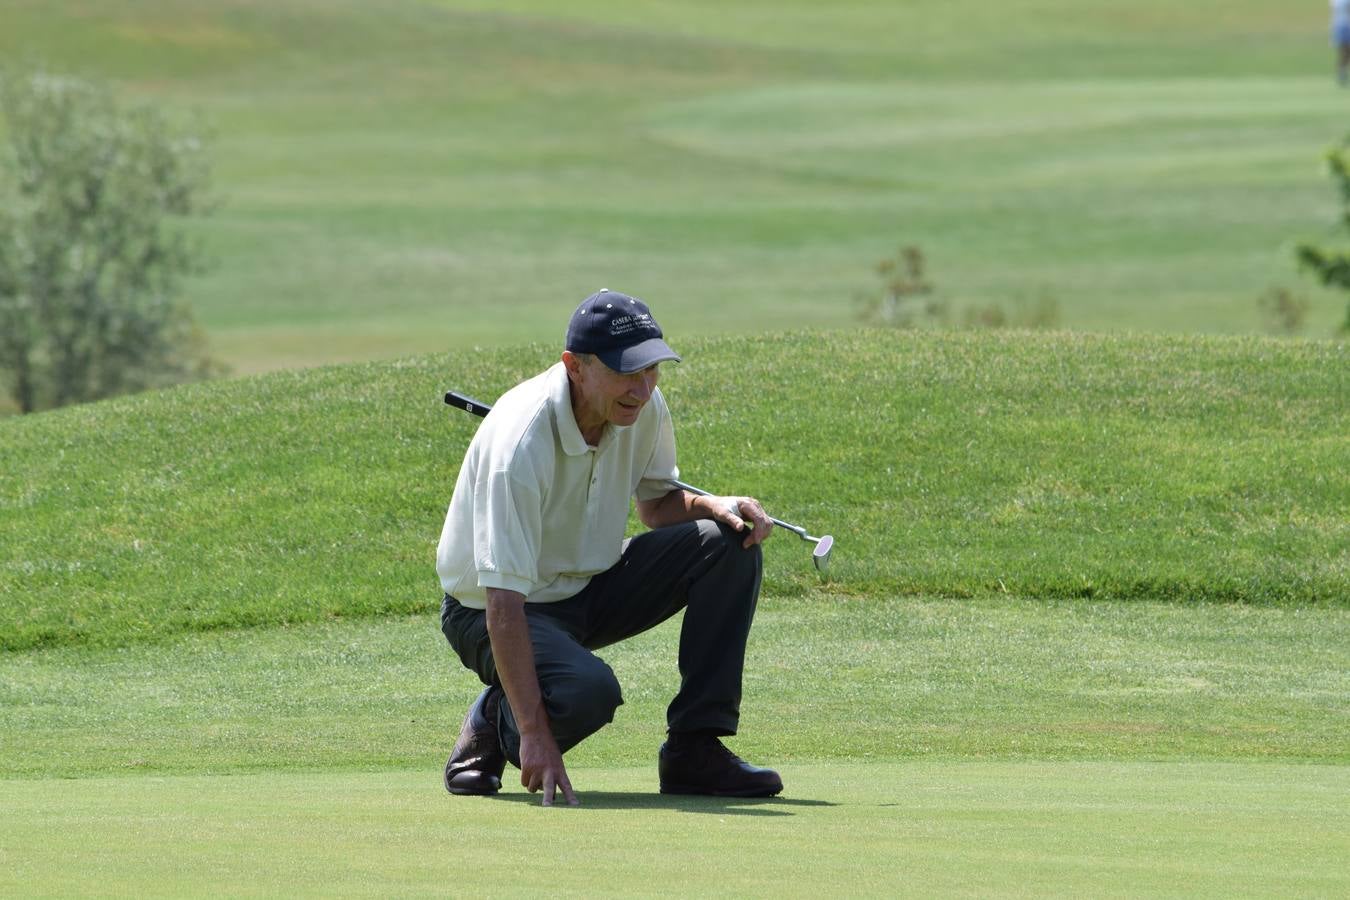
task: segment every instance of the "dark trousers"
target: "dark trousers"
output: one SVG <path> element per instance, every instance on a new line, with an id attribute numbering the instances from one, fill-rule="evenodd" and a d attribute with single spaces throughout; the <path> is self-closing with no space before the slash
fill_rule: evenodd
<path id="1" fill-rule="evenodd" d="M 761 582 L 762 558 L 759 546 L 743 549 L 744 536 L 708 519 L 645 532 L 627 542 L 621 560 L 611 569 L 592 578 L 586 588 L 572 598 L 552 603 L 526 603 L 525 610 L 543 702 L 560 750 L 564 752 L 611 721 L 622 700 L 620 686 L 611 668 L 592 651 L 648 630 L 685 608 L 678 657 L 681 686 L 666 714 L 670 731 L 702 731 L 723 736 L 737 733 L 744 655 Z M 447 594 L 442 607 L 442 631 L 462 661 L 486 685 L 500 685 L 483 611 L 467 608 Z M 498 724 L 503 750 L 511 763 L 519 765 L 519 732 L 508 701 L 502 697 Z"/>

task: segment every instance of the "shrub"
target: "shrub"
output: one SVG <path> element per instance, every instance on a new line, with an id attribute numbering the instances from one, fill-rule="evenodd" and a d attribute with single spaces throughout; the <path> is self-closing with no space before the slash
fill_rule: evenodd
<path id="1" fill-rule="evenodd" d="M 1324 247 L 1313 243 L 1301 243 L 1295 250 L 1301 267 L 1312 272 L 1325 285 L 1350 290 L 1350 250 Z M 1338 191 L 1341 205 L 1340 223 L 1343 228 L 1350 229 L 1350 135 L 1337 146 L 1328 151 L 1326 159 L 1330 173 Z M 1346 317 L 1341 326 L 1341 331 L 1350 331 L 1350 302 L 1347 302 Z"/>

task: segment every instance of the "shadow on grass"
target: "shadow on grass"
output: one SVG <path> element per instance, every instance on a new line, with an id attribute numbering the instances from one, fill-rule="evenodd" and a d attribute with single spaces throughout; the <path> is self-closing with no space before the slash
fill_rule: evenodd
<path id="1" fill-rule="evenodd" d="M 646 809 L 725 815 L 770 816 L 792 816 L 791 807 L 832 807 L 838 804 L 821 800 L 778 797 L 748 798 L 678 795 L 642 792 L 586 791 L 578 794 L 581 809 L 635 810 Z M 513 802 L 539 805 L 541 801 L 541 794 L 519 793 L 501 793 L 490 798 L 495 802 Z M 566 807 L 560 791 L 555 802 L 557 806 Z"/>

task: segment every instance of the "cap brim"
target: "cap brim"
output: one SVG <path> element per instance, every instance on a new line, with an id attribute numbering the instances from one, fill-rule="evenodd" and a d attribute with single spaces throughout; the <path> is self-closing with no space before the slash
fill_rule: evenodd
<path id="1" fill-rule="evenodd" d="M 640 371 L 658 363 L 669 361 L 680 362 L 681 358 L 661 338 L 652 338 L 644 342 L 617 350 L 601 352 L 595 354 L 607 367 L 622 374 L 627 374 Z"/>

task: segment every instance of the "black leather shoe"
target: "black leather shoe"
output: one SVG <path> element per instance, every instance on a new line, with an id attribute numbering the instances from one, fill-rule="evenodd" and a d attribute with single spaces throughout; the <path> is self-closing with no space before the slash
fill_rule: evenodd
<path id="1" fill-rule="evenodd" d="M 777 795 L 783 788 L 782 780 L 775 771 L 750 765 L 724 747 L 718 737 L 682 735 L 671 739 L 661 746 L 659 758 L 660 791 L 664 794 L 691 794 L 736 797 L 767 797 Z"/>
<path id="2" fill-rule="evenodd" d="M 496 793 L 500 788 L 506 760 L 500 746 L 496 721 L 501 689 L 494 686 L 484 690 L 469 708 L 464 720 L 458 740 L 445 766 L 444 781 L 446 789 L 452 794 L 467 795 L 487 795 Z"/>

